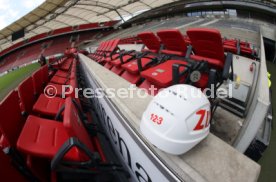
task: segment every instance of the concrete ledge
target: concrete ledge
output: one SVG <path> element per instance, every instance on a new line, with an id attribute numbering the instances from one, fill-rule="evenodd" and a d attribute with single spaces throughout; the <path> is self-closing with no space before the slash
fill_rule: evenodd
<path id="1" fill-rule="evenodd" d="M 260 166 L 218 138 L 211 134 L 203 141 L 187 153 L 179 156 L 171 155 L 161 151 L 146 141 L 140 134 L 139 125 L 143 113 L 152 98 L 150 95 L 142 99 L 137 97 L 137 90 L 134 94 L 133 98 L 120 98 L 116 97 L 110 99 L 111 103 L 115 105 L 119 113 L 123 115 L 127 119 L 128 123 L 127 124 L 141 137 L 142 141 L 146 143 L 157 157 L 159 157 L 166 166 L 183 181 L 219 181 L 229 182 L 233 181 L 237 182 L 252 181 L 257 181 L 260 171 Z M 103 89 L 110 88 L 117 90 L 121 88 L 129 88 L 131 84 L 125 80 L 80 53 L 80 62 L 86 73 L 88 75 L 100 85 Z"/>

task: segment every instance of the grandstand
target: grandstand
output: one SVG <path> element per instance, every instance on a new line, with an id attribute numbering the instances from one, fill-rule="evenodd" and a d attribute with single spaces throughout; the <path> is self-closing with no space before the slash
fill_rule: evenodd
<path id="1" fill-rule="evenodd" d="M 271 90 L 275 89 L 273 76 L 268 76 L 268 71 L 275 74 L 276 48 L 276 1 L 229 0 L 225 1 L 137 0 L 92 1 L 88 0 L 47 0 L 38 7 L 0 31 L 0 117 L 0 175 L 3 181 L 13 180 L 20 181 L 255 181 L 274 181 L 276 176 L 271 169 L 276 166 L 266 161 L 275 160 L 275 133 L 272 129 L 273 117 L 272 108 L 275 104 Z M 203 100 L 191 100 L 176 87 L 192 88 L 205 94 L 207 104 L 203 105 Z M 109 89 L 116 90 L 135 88 L 131 97 L 109 97 Z M 160 98 L 161 93 L 167 91 L 171 97 L 165 101 Z M 220 98 L 219 89 L 227 89 L 226 97 Z M 85 89 L 92 89 L 92 97 L 88 97 Z M 43 57 L 47 60 L 46 65 L 39 66 Z M 182 146 L 189 148 L 184 152 L 178 152 Z"/>

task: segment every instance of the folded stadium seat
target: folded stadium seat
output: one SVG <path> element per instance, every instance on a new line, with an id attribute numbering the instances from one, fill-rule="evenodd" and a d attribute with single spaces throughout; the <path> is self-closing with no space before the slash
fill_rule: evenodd
<path id="1" fill-rule="evenodd" d="M 229 52 L 240 55 L 245 56 L 251 58 L 255 58 L 256 56 L 257 55 L 255 50 L 250 48 L 250 44 L 247 42 L 242 41 L 238 40 L 224 40 L 223 43 L 224 50 L 225 52 Z"/>
<path id="2" fill-rule="evenodd" d="M 102 58 L 103 60 L 106 53 L 107 52 L 109 51 L 113 43 L 113 40 L 108 40 L 110 41 L 106 41 L 105 45 L 101 51 L 100 50 L 99 54 L 96 54 L 98 55 L 94 58 L 96 62 L 99 62 Z"/>
<path id="3" fill-rule="evenodd" d="M 59 69 L 64 62 L 64 61 L 68 58 L 64 57 L 59 59 L 55 62 L 49 63 L 50 64 L 52 68 Z"/>
<path id="4" fill-rule="evenodd" d="M 19 85 L 18 90 L 19 95 L 21 103 L 21 108 L 24 114 L 29 114 L 36 113 L 42 115 L 50 116 L 52 117 L 56 116 L 56 115 L 60 109 L 64 104 L 65 100 L 61 98 L 57 97 L 50 98 L 44 94 L 40 94 L 36 102 L 36 100 L 33 85 L 32 77 L 29 77 L 29 78 L 25 80 Z"/>
<path id="5" fill-rule="evenodd" d="M 96 60 L 96 59 L 101 53 L 105 48 L 107 44 L 106 40 L 105 42 L 101 42 L 97 49 L 93 54 L 92 52 L 89 56 L 92 60 Z"/>
<path id="6" fill-rule="evenodd" d="M 112 40 L 110 44 L 111 44 L 110 48 L 109 49 L 105 51 L 104 55 L 101 59 L 97 60 L 97 62 L 103 65 L 108 61 L 111 61 L 112 59 L 112 55 L 117 53 L 116 52 L 118 49 L 119 51 L 118 44 L 120 40 L 121 39 L 115 39 L 113 40 Z"/>
<path id="7" fill-rule="evenodd" d="M 151 32 L 145 32 L 138 34 L 138 36 L 142 42 L 147 48 L 142 50 L 142 56 L 138 58 L 139 60 L 135 59 L 130 61 L 129 62 L 122 65 L 122 69 L 126 70 L 125 71 L 121 76 L 133 84 L 137 84 L 141 79 L 139 72 L 149 67 L 152 62 L 153 64 L 153 59 L 156 58 L 161 46 L 161 42 L 159 38 L 155 36 L 155 34 Z M 138 64 L 138 60 L 141 64 L 141 69 L 143 69 L 139 71 Z"/>
<path id="8" fill-rule="evenodd" d="M 76 74 L 76 70 L 74 69 L 76 69 L 76 65 L 77 64 L 73 63 L 72 69 L 70 73 L 70 76 L 68 73 L 67 77 L 62 77 L 55 75 L 51 78 L 50 82 L 52 83 L 61 84 L 61 85 L 63 84 L 67 84 L 69 83 L 71 79 L 76 79 L 76 75 L 74 74 Z"/>
<path id="9" fill-rule="evenodd" d="M 230 52 L 236 54 L 238 54 L 238 49 L 237 45 L 228 45 L 227 44 L 223 45 L 223 47 L 225 52 Z"/>
<path id="10" fill-rule="evenodd" d="M 67 71 L 57 70 L 55 74 L 53 75 L 57 76 L 67 78 L 69 75 L 70 77 L 71 69 Z"/>
<path id="11" fill-rule="evenodd" d="M 255 50 L 250 48 L 251 47 L 245 47 L 241 46 L 240 53 L 241 51 L 241 55 L 246 56 L 252 58 L 254 58 L 257 54 Z"/>
<path id="12" fill-rule="evenodd" d="M 53 75 L 56 76 L 62 77 L 66 78 L 70 76 L 71 72 L 73 66 L 76 65 L 76 61 L 74 60 L 71 65 L 68 71 L 67 69 L 66 71 L 60 69 L 56 71 L 57 72 Z"/>
<path id="13" fill-rule="evenodd" d="M 68 57 L 60 67 L 59 69 L 63 71 L 68 71 L 70 68 L 74 59 L 75 58 L 70 57 L 69 58 Z"/>
<path id="14" fill-rule="evenodd" d="M 246 47 L 250 47 L 250 44 L 247 42 L 234 39 L 228 39 L 224 38 L 223 41 L 223 45 L 231 45 L 229 46 L 233 45 L 231 46 L 235 45 L 234 46 L 239 42 L 240 46 Z"/>
<path id="15" fill-rule="evenodd" d="M 43 81 L 43 74 L 42 69 L 37 70 L 32 76 L 33 84 L 35 92 L 35 96 L 37 97 L 42 93 L 44 88 Z M 57 97 L 61 97 L 62 95 L 62 84 L 49 83 L 47 86 L 47 87 L 51 86 L 51 88 L 55 88 L 55 90 L 50 90 L 52 89 L 47 90 L 47 93 L 51 95 L 56 95 Z M 70 79 L 68 83 L 68 84 L 72 87 L 73 91 L 75 90 L 73 89 L 77 87 L 76 79 Z M 75 67 L 73 62 L 72 71 L 75 75 L 76 73 L 76 65 Z M 74 92 L 72 92 L 71 94 L 67 94 L 64 96 L 74 96 Z M 70 89 L 68 88 L 67 87 L 65 91 L 67 91 Z"/>
<path id="16" fill-rule="evenodd" d="M 78 114 L 78 112 L 73 103 L 71 98 L 67 98 L 65 105 L 64 117 L 63 122 L 58 122 L 54 120 L 45 119 L 30 115 L 27 119 L 17 142 L 17 149 L 27 154 L 32 156 L 45 158 L 52 159 L 56 155 L 63 144 L 71 137 L 75 137 L 81 142 L 85 145 L 90 152 L 95 152 L 96 150 L 91 141 L 90 137 L 85 128 Z M 64 156 L 63 160 L 76 161 L 87 161 L 88 159 L 86 155 L 80 150 L 76 147 L 74 147 Z M 103 156 L 99 152 L 101 159 L 105 160 L 105 156 Z"/>
<path id="17" fill-rule="evenodd" d="M 126 52 L 123 50 L 121 51 L 118 46 L 118 45 L 120 41 L 120 39 L 115 39 L 111 48 L 111 52 L 106 54 L 106 57 L 104 61 L 106 62 L 111 61 L 118 58 L 120 55 L 120 54 Z"/>
<path id="18" fill-rule="evenodd" d="M 201 28 L 192 28 L 187 30 L 187 34 L 190 38 L 195 55 L 190 55 L 190 59 L 197 61 L 207 61 L 210 68 L 215 68 L 213 69 L 221 70 L 224 68 L 225 56 L 222 41 L 221 35 L 219 31 L 215 29 Z"/>
<path id="19" fill-rule="evenodd" d="M 71 75 L 67 82 L 64 84 L 51 83 L 51 81 L 47 86 L 47 87 L 52 86 L 50 87 L 55 88 L 54 93 L 50 93 L 53 91 L 49 90 L 49 94 L 51 95 L 55 94 L 58 97 L 63 97 L 63 96 L 67 97 L 72 96 L 70 97 L 75 97 L 75 88 L 77 88 L 76 70 L 76 64 L 73 63 L 71 74 Z M 64 87 L 65 91 L 64 89 L 65 92 L 70 91 L 70 89 L 73 89 L 71 93 L 70 94 L 62 95 L 62 87 L 67 85 L 68 87 Z M 69 88 L 69 86 L 70 86 L 72 87 Z"/>
<path id="20" fill-rule="evenodd" d="M 182 57 L 186 55 L 187 48 L 188 44 L 186 43 L 185 38 L 178 29 L 170 29 L 168 30 L 162 30 L 157 32 L 158 37 L 160 38 L 165 47 L 165 49 L 160 52 L 164 54 L 179 56 L 183 56 Z"/>
<path id="21" fill-rule="evenodd" d="M 248 45 L 244 43 L 246 42 L 240 42 L 240 40 L 236 40 L 234 39 L 228 40 L 224 39 L 223 42 L 223 47 L 225 52 L 230 52 L 236 54 L 240 54 L 240 50 L 241 46 L 243 46 Z"/>

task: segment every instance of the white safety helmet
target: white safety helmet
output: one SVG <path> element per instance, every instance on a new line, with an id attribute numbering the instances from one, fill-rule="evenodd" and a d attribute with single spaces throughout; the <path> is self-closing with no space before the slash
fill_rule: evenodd
<path id="1" fill-rule="evenodd" d="M 201 90 L 191 85 L 179 84 L 167 88 L 159 92 L 152 100 L 143 114 L 140 129 L 143 135 L 156 147 L 168 153 L 178 155 L 185 153 L 201 141 L 208 135 L 210 126 L 210 105 L 209 101 L 201 91 Z"/>

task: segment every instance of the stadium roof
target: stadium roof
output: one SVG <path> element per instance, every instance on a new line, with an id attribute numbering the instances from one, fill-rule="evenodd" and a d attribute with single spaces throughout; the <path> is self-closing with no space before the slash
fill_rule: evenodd
<path id="1" fill-rule="evenodd" d="M 35 9 L 26 15 L 10 25 L 0 31 L 0 51 L 10 46 L 15 43 L 42 33 L 51 31 L 59 28 L 84 24 L 95 22 L 102 22 L 114 20 L 124 20 L 129 17 L 132 17 L 138 13 L 147 10 L 161 6 L 179 0 L 46 0 L 45 2 Z M 11 40 L 11 35 L 16 32 L 25 28 L 25 37 L 17 40 L 13 42 Z"/>

